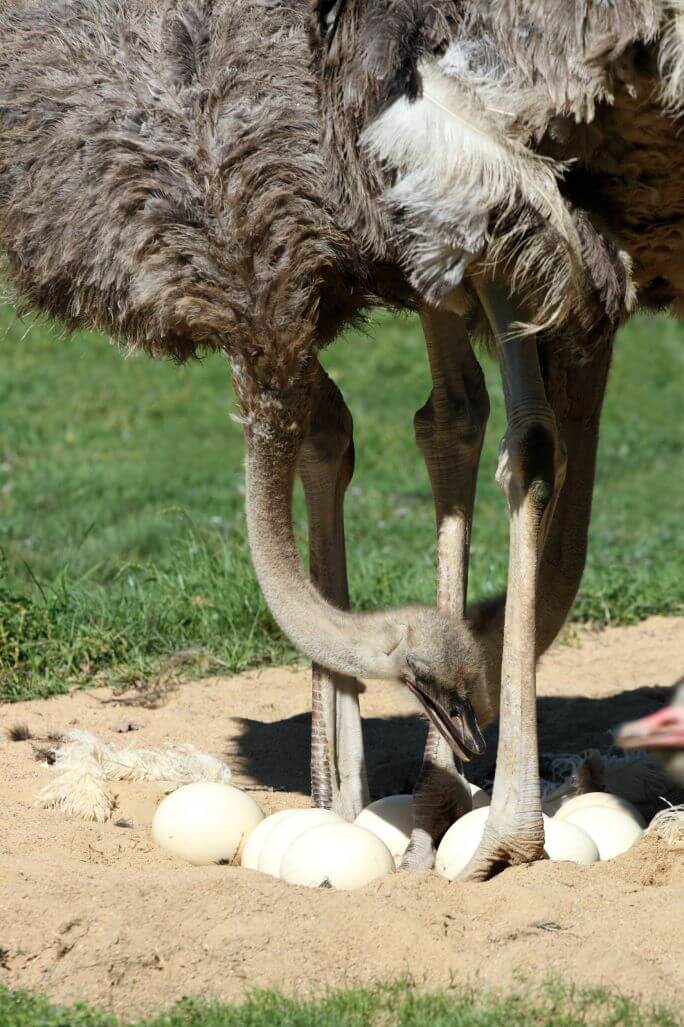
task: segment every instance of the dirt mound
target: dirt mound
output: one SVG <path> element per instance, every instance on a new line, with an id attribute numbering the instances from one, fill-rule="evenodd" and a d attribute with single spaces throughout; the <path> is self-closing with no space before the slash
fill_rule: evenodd
<path id="1" fill-rule="evenodd" d="M 518 978 L 554 975 L 586 984 L 607 985 L 655 1000 L 684 1002 L 684 855 L 648 838 L 620 859 L 587 867 L 547 863 L 511 870 L 486 885 L 450 885 L 433 874 L 389 877 L 355 894 L 299 889 L 239 868 L 189 868 L 154 848 L 149 835 L 151 816 L 165 786 L 116 784 L 119 804 L 114 820 L 132 821 L 133 827 L 87 824 L 34 808 L 33 797 L 51 772 L 35 760 L 31 742 L 0 741 L 0 980 L 11 986 L 44 990 L 59 1002 L 83 999 L 129 1013 L 169 1004 L 184 995 L 213 995 L 230 1000 L 255 987 L 278 987 L 300 993 L 411 973 L 418 982 L 436 986 L 454 980 L 502 986 Z M 307 806 L 308 674 L 289 670 L 272 670 L 239 678 L 182 684 L 160 709 L 122 709 L 107 690 L 0 708 L 1 728 L 23 721 L 38 735 L 80 727 L 117 744 L 158 745 L 168 742 L 191 742 L 231 763 L 238 784 L 251 787 L 266 812 L 293 805 Z M 638 627 L 583 635 L 577 645 L 558 648 L 544 660 L 540 675 L 540 727 L 542 752 L 576 752 L 588 746 L 607 747 L 610 726 L 658 707 L 666 687 L 682 675 L 684 620 L 656 618 Z M 409 698 L 397 687 L 372 683 L 363 698 L 373 791 L 377 794 L 406 788 L 416 771 L 424 729 Z M 127 739 L 114 732 L 124 718 L 139 722 L 141 728 Z M 490 769 L 486 761 L 475 770 L 482 776 Z"/>

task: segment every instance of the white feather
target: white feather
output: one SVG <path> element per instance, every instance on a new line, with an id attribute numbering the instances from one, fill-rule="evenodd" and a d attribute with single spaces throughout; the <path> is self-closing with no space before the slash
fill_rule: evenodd
<path id="1" fill-rule="evenodd" d="M 58 810 L 66 815 L 103 824 L 110 818 L 114 805 L 114 797 L 106 785 L 100 762 L 94 754 L 79 746 L 77 754 L 74 750 L 68 759 L 62 760 L 57 776 L 38 793 L 37 802 L 39 806 Z"/>
<path id="2" fill-rule="evenodd" d="M 669 109 L 678 110 L 684 103 L 684 0 L 665 0 L 662 5 L 661 38 L 659 56 L 659 68 L 662 80 L 662 95 Z"/>
<path id="3" fill-rule="evenodd" d="M 506 212 L 519 205 L 529 205 L 556 229 L 572 249 L 579 253 L 580 246 L 575 227 L 558 186 L 563 167 L 534 153 L 514 137 L 509 119 L 486 107 L 462 82 L 445 74 L 435 60 L 422 64 L 423 96 L 413 103 L 404 98 L 397 101 L 377 118 L 364 133 L 363 142 L 375 158 L 397 169 L 400 177 L 387 195 L 390 202 L 416 209 L 431 210 L 444 225 L 452 217 L 456 234 L 462 237 L 466 249 L 482 245 L 482 233 L 492 211 Z"/>
<path id="4" fill-rule="evenodd" d="M 655 835 L 665 842 L 670 849 L 677 850 L 684 850 L 684 805 L 671 806 L 659 812 L 652 821 L 647 832 Z"/>
<path id="5" fill-rule="evenodd" d="M 230 768 L 219 760 L 188 745 L 169 746 L 165 750 L 145 749 L 117 749 L 86 732 L 74 731 L 67 735 L 64 743 L 55 753 L 55 770 L 57 776 L 37 795 L 38 804 L 45 808 L 56 808 L 69 815 L 102 823 L 108 820 L 114 807 L 114 797 L 105 782 L 117 780 L 146 781 L 161 781 L 178 784 L 187 784 L 199 781 L 230 783 L 232 776 Z"/>

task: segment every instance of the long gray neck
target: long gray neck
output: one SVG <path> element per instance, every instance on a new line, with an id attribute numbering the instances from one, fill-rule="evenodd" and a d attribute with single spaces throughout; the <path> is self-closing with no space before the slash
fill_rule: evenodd
<path id="1" fill-rule="evenodd" d="M 297 433 L 261 435 L 253 431 L 247 431 L 246 504 L 249 541 L 255 570 L 265 598 L 275 619 L 294 644 L 314 661 L 340 673 L 352 676 L 397 679 L 404 660 L 401 630 L 387 613 L 357 615 L 341 611 L 326 601 L 309 581 L 301 562 L 294 535 L 292 521 L 292 496 L 301 436 Z"/>

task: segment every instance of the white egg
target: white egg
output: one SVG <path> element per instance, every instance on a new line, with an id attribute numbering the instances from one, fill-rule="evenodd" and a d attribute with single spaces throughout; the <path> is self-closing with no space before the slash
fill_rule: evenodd
<path id="1" fill-rule="evenodd" d="M 491 796 L 483 789 L 469 782 L 468 783 L 472 798 L 472 809 L 475 810 L 482 808 L 489 807 L 491 803 Z"/>
<path id="2" fill-rule="evenodd" d="M 599 861 L 599 851 L 593 839 L 580 826 L 567 822 L 544 817 L 545 845 L 545 850 L 550 860 L 555 861 L 567 861 L 582 865 L 587 865 Z"/>
<path id="3" fill-rule="evenodd" d="M 356 819 L 355 824 L 370 831 L 383 841 L 390 851 L 398 866 L 409 843 L 413 827 L 413 799 L 411 795 L 394 795 L 375 801 L 363 810 Z"/>
<path id="4" fill-rule="evenodd" d="M 582 828 L 594 841 L 598 849 L 601 860 L 607 860 L 626 852 L 642 835 L 643 831 L 630 815 L 619 809 L 606 806 L 588 806 L 575 809 L 564 818 L 563 823 L 571 823 Z"/>
<path id="5" fill-rule="evenodd" d="M 395 871 L 393 855 L 383 841 L 370 831 L 355 824 L 341 822 L 311 828 L 302 834 L 289 846 L 282 860 L 281 875 L 283 880 L 290 884 L 312 887 L 330 887 L 343 890 L 350 890 L 361 887 Z M 349 927 L 353 932 L 353 922 Z"/>
<path id="6" fill-rule="evenodd" d="M 263 819 L 263 813 L 254 799 L 236 787 L 220 783 L 198 782 L 177 789 L 162 800 L 153 816 L 152 835 L 155 843 L 167 851 L 195 865 L 208 865 L 216 863 L 231 863 L 236 859 L 250 834 Z"/>
<path id="7" fill-rule="evenodd" d="M 292 814 L 293 810 L 285 810 L 270 815 L 260 822 L 250 835 L 243 849 L 241 859 L 241 866 L 248 869 L 257 870 L 260 856 L 268 836 L 277 824 L 281 822 L 284 818 Z"/>
<path id="8" fill-rule="evenodd" d="M 439 846 L 436 859 L 436 869 L 438 874 L 450 881 L 455 879 L 466 866 L 478 848 L 490 810 L 489 807 L 481 807 L 467 814 L 456 821 L 446 833 Z"/>
<path id="9" fill-rule="evenodd" d="M 343 822 L 339 815 L 329 810 L 310 808 L 292 811 L 278 823 L 268 835 L 262 848 L 259 858 L 257 868 L 261 872 L 276 877 L 280 876 L 281 861 L 286 850 L 296 838 L 310 828 L 325 824 Z"/>
<path id="10" fill-rule="evenodd" d="M 556 819 L 563 820 L 576 809 L 592 806 L 604 806 L 621 810 L 630 815 L 643 830 L 646 826 L 646 822 L 639 810 L 630 802 L 616 795 L 605 792 L 589 792 L 569 798 L 562 802 L 559 809 L 555 814 Z"/>

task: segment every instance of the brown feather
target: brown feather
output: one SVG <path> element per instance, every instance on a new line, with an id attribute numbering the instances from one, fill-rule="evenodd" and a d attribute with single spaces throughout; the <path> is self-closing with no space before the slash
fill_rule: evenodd
<path id="1" fill-rule="evenodd" d="M 33 0 L 22 5 L 2 5 L 0 24 L 0 242 L 21 305 L 61 319 L 69 328 L 96 327 L 134 347 L 183 360 L 206 348 L 221 350 L 245 367 L 261 388 L 282 389 L 317 347 L 329 341 L 363 306 L 378 302 L 372 270 L 335 223 L 326 192 L 306 31 L 306 5 L 282 0 L 57 0 L 47 5 Z M 394 276 L 379 269 L 379 287 L 399 295 Z"/>

